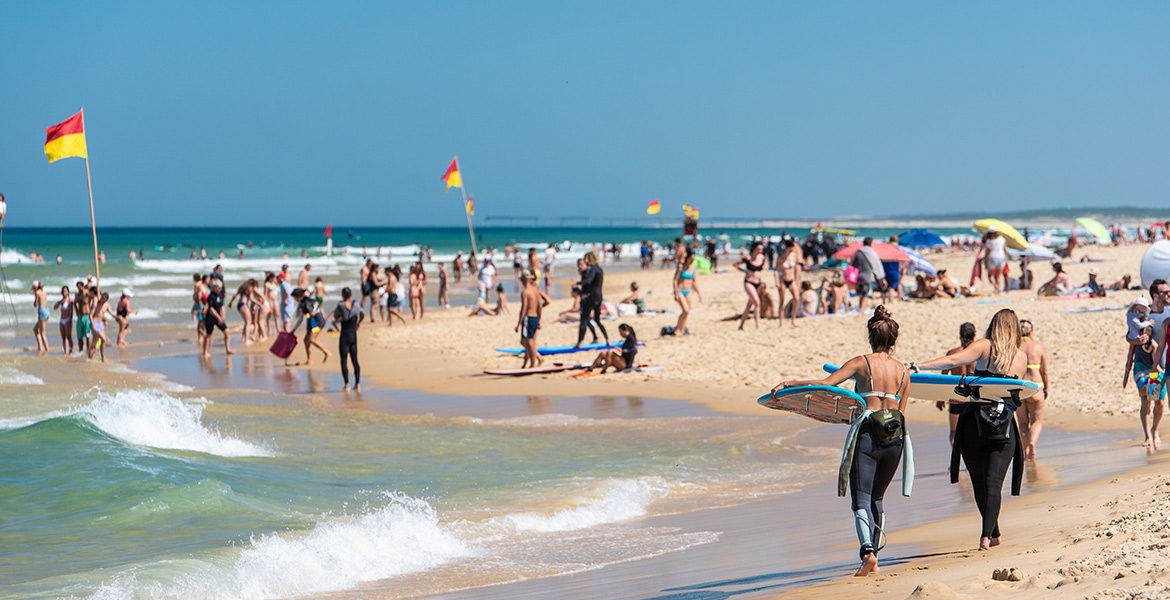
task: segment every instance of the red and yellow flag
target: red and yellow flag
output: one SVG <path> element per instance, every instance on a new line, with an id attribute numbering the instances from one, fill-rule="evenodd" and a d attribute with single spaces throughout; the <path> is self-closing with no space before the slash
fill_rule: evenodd
<path id="1" fill-rule="evenodd" d="M 658 214 L 660 211 L 660 203 L 659 199 L 651 200 L 647 209 L 647 214 L 653 215 L 654 214 Z"/>
<path id="2" fill-rule="evenodd" d="M 47 135 L 45 146 L 45 152 L 50 163 L 62 158 L 73 157 L 87 157 L 87 152 L 83 120 L 83 113 L 79 112 L 66 120 L 56 125 L 46 128 Z"/>
<path id="3" fill-rule="evenodd" d="M 466 207 L 467 214 L 474 215 L 473 198 L 474 197 L 469 195 Z"/>
<path id="4" fill-rule="evenodd" d="M 451 163 L 445 174 L 441 177 L 446 183 L 446 189 L 448 190 L 452 187 L 457 187 L 462 188 L 462 184 L 461 177 L 458 166 L 457 156 Z"/>

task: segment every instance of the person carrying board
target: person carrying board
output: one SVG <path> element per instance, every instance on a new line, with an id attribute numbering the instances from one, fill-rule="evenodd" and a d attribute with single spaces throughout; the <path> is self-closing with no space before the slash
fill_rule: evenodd
<path id="1" fill-rule="evenodd" d="M 813 385 L 835 386 L 855 377 L 857 394 L 865 401 L 865 410 L 852 424 L 846 440 L 838 481 L 838 495 L 844 496 L 847 482 L 851 493 L 852 508 L 859 540 L 861 565 L 854 575 L 859 577 L 878 572 L 878 552 L 883 548 L 882 540 L 885 536 L 883 502 L 884 494 L 898 468 L 899 463 L 903 463 L 903 495 L 910 496 L 913 478 L 912 449 L 904 418 L 910 384 L 908 370 L 902 363 L 890 356 L 898 337 L 899 326 L 884 306 L 880 304 L 866 326 L 872 352 L 851 359 L 835 372 L 820 380 L 786 381 L 772 389 L 773 395 L 784 388 Z"/>
<path id="2" fill-rule="evenodd" d="M 1023 473 L 1024 451 L 1014 413 L 1020 406 L 1020 401 L 1013 398 L 971 398 L 959 417 L 953 442 L 950 472 L 951 483 L 958 483 L 958 460 L 961 455 L 971 479 L 975 501 L 982 517 L 982 528 L 979 549 L 985 550 L 1002 543 L 998 520 L 1002 502 L 1002 488 L 1009 464 L 1014 464 L 1011 494 L 1019 496 Z M 983 339 L 977 340 L 959 352 L 930 360 L 920 364 L 910 363 L 910 370 L 947 370 L 973 363 L 975 367 L 971 385 L 976 386 L 980 377 L 1024 379 L 1027 371 L 1028 357 L 1021 349 L 1022 333 L 1020 322 L 1015 312 L 1004 308 L 994 315 Z"/>

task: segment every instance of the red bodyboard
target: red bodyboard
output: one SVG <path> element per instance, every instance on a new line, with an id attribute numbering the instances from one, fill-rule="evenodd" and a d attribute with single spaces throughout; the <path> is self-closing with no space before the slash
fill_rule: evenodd
<path id="1" fill-rule="evenodd" d="M 276 341 L 270 348 L 270 352 L 283 359 L 287 359 L 298 345 L 298 340 L 296 336 L 289 332 L 283 331 L 278 334 Z"/>

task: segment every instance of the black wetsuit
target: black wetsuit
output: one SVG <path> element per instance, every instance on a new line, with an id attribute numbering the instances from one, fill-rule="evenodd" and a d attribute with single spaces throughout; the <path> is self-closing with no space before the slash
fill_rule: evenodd
<path id="1" fill-rule="evenodd" d="M 637 366 L 634 362 L 638 351 L 637 346 L 638 343 L 636 337 L 632 332 L 625 339 L 621 347 L 622 351 L 622 357 L 627 369 L 635 368 Z"/>
<path id="2" fill-rule="evenodd" d="M 901 462 L 904 444 L 902 436 L 898 435 L 893 439 L 882 441 L 874 423 L 871 419 L 863 424 L 859 431 L 853 463 L 849 476 L 849 485 L 851 493 L 851 507 L 855 514 L 860 510 L 865 510 L 870 527 L 870 539 L 873 545 L 869 548 L 861 547 L 862 557 L 868 549 L 876 553 L 880 545 L 881 535 L 884 520 L 883 497 Z"/>
<path id="3" fill-rule="evenodd" d="M 354 385 L 360 385 L 360 365 L 358 361 L 357 329 L 364 318 L 364 314 L 355 302 L 353 308 L 348 308 L 343 300 L 338 305 L 333 312 L 333 317 L 340 321 L 339 350 L 341 369 L 344 383 L 348 386 L 349 382 L 349 375 L 347 357 L 352 361 L 354 372 Z"/>
<path id="4" fill-rule="evenodd" d="M 579 346 L 584 338 L 587 327 L 591 329 L 590 320 L 595 321 L 603 336 L 608 342 L 608 336 L 600 317 L 600 310 L 603 298 L 602 285 L 604 276 L 601 267 L 597 265 L 586 267 L 580 282 L 581 296 L 579 333 L 577 342 Z M 596 334 L 594 334 L 594 342 L 596 342 Z"/>
<path id="5" fill-rule="evenodd" d="M 1004 414 L 997 418 L 988 414 L 994 406 L 983 402 L 967 402 L 957 422 L 953 446 L 950 473 L 951 483 L 957 483 L 960 455 L 970 476 L 975 501 L 982 517 L 982 538 L 1000 538 L 998 523 L 1002 500 L 1002 487 L 1009 467 L 1015 459 L 1011 495 L 1019 495 L 1023 473 L 1023 450 L 1012 406 L 1005 405 Z M 1005 377 L 988 371 L 976 370 L 972 382 L 977 385 L 977 377 Z"/>

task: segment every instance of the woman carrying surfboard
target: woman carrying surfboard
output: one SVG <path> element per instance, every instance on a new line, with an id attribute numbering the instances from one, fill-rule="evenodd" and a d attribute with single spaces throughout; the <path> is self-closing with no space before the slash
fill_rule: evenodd
<path id="1" fill-rule="evenodd" d="M 961 455 L 970 476 L 975 500 L 982 517 L 980 551 L 1002 543 L 998 522 L 1002 499 L 1002 488 L 1009 464 L 1014 463 L 1011 494 L 1019 496 L 1022 480 L 1024 456 L 1018 427 L 1013 415 L 1019 404 L 1010 398 L 980 398 L 967 402 L 956 426 L 950 471 L 951 483 L 958 483 L 958 463 Z M 979 377 L 998 377 L 1024 379 L 1027 369 L 1027 357 L 1020 349 L 1022 338 L 1021 327 L 1017 315 L 1010 309 L 1002 309 L 994 315 L 986 331 L 984 339 L 976 340 L 962 351 L 918 364 L 910 363 L 911 370 L 947 370 L 973 363 L 975 368 L 971 384 L 977 386 Z"/>
<path id="2" fill-rule="evenodd" d="M 861 565 L 854 575 L 865 576 L 871 572 L 878 572 L 878 553 L 882 547 L 884 517 L 883 496 L 901 461 L 903 465 L 903 495 L 910 496 L 913 478 L 912 451 L 903 413 L 906 407 L 909 384 L 908 368 L 889 355 L 897 341 L 899 328 L 884 305 L 879 305 L 867 325 L 871 353 L 852 358 L 839 369 L 821 380 L 787 381 L 772 389 L 773 396 L 785 388 L 813 385 L 835 386 L 855 377 L 857 393 L 865 403 L 865 411 L 853 422 L 846 440 L 838 481 L 838 495 L 843 496 L 848 482 L 860 548 Z"/>

